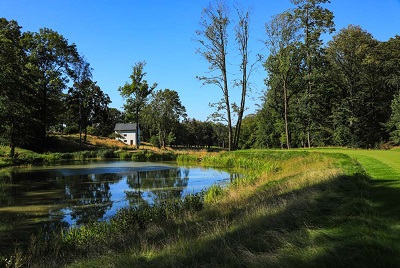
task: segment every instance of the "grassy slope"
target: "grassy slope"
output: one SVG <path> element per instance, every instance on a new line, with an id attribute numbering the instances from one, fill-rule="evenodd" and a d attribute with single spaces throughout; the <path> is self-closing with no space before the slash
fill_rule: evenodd
<path id="1" fill-rule="evenodd" d="M 400 150 L 362 150 L 340 149 L 323 149 L 324 152 L 341 153 L 348 155 L 358 161 L 371 179 L 371 200 L 379 211 L 386 216 L 400 220 L 400 208 L 399 204 L 400 190 Z"/>
<path id="2" fill-rule="evenodd" d="M 393 203 L 395 196 L 399 196 L 396 178 L 392 171 L 399 168 L 391 153 L 378 153 L 378 162 L 371 153 L 347 151 L 345 153 L 358 159 L 368 173 L 373 175 L 375 179 L 371 181 L 363 174 L 362 167 L 350 158 L 343 155 L 341 150 L 327 151 L 332 154 L 289 152 L 254 151 L 237 152 L 232 155 L 249 158 L 256 157 L 273 163 L 274 169 L 264 173 L 259 179 L 252 183 L 231 188 L 215 203 L 208 204 L 201 214 L 190 215 L 179 222 L 176 230 L 168 230 L 161 226 L 151 226 L 142 237 L 143 241 L 139 250 L 130 250 L 121 254 L 111 253 L 100 258 L 74 264 L 73 267 L 95 267 L 106 264 L 110 267 L 294 267 L 400 267 L 400 247 L 398 242 L 400 237 L 399 210 Z M 153 234 L 162 234 L 163 239 L 151 240 Z"/>
<path id="3" fill-rule="evenodd" d="M 152 160 L 163 159 L 163 154 L 167 159 L 169 154 L 176 152 L 168 148 L 163 150 L 154 147 L 147 143 L 142 143 L 139 150 L 132 146 L 128 146 L 120 142 L 113 139 L 93 136 L 88 135 L 86 143 L 79 144 L 79 135 L 75 134 L 72 135 L 55 135 L 49 136 L 46 145 L 41 150 L 42 153 L 35 152 L 30 150 L 20 148 L 16 148 L 16 155 L 14 159 L 12 159 L 8 156 L 9 152 L 9 147 L 0 145 L 0 168 L 9 166 L 22 165 L 36 165 L 52 163 L 56 161 L 65 160 L 82 160 L 90 158 L 98 159 L 107 158 L 133 159 L 132 155 L 138 155 L 139 158 L 143 156 L 146 159 Z"/>
<path id="4" fill-rule="evenodd" d="M 357 160 L 361 164 L 368 175 L 375 180 L 381 179 L 388 180 L 400 180 L 400 150 L 363 150 L 341 149 L 324 149 L 320 150 L 315 150 L 318 151 L 338 153 L 342 153 L 348 155 Z"/>

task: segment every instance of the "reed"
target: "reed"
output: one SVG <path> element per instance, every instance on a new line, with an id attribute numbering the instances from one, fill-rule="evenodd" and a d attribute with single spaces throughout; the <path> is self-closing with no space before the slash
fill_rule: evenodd
<path id="1" fill-rule="evenodd" d="M 44 259 L 51 259 L 54 266 L 67 265 L 71 267 L 98 267 L 106 264 L 110 267 L 398 267 L 400 263 L 400 246 L 397 242 L 400 236 L 398 228 L 398 216 L 382 214 L 385 204 L 377 205 L 371 184 L 362 167 L 350 157 L 340 154 L 335 154 L 294 151 L 284 152 L 254 150 L 221 154 L 216 156 L 202 156 L 200 164 L 206 165 L 220 158 L 222 164 L 231 167 L 246 166 L 252 179 L 236 178 L 226 189 L 216 185 L 204 193 L 175 202 L 122 210 L 109 221 L 67 230 L 52 242 L 57 250 L 50 251 L 50 246 L 44 247 L 49 251 L 40 251 L 40 242 L 35 244 L 39 249 L 35 249 L 37 259 L 17 252 L 12 257 L 27 266 L 45 263 Z M 22 262 L 30 259 L 32 263 Z"/>

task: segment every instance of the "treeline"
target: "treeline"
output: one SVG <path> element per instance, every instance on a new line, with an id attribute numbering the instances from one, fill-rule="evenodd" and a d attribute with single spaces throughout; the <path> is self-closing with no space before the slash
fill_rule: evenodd
<path id="1" fill-rule="evenodd" d="M 262 107 L 256 114 L 245 119 L 253 131 L 249 137 L 243 139 L 247 141 L 246 147 L 278 147 L 341 146 L 369 148 L 377 148 L 389 143 L 393 145 L 400 143 L 400 90 L 400 35 L 384 42 L 378 41 L 368 32 L 357 26 L 351 25 L 339 31 L 326 46 L 320 46 L 313 51 L 311 57 L 307 55 L 307 50 L 302 43 L 297 41 L 295 37 L 270 56 L 264 65 L 269 75 L 267 82 L 268 89 L 264 96 Z M 284 16 L 294 16 L 289 13 Z"/>
<path id="2" fill-rule="evenodd" d="M 10 155 L 14 156 L 15 146 L 21 146 L 32 149 L 41 150 L 46 142 L 46 136 L 49 131 L 58 132 L 78 132 L 85 135 L 82 139 L 84 142 L 88 129 L 100 135 L 109 134 L 113 129 L 116 121 L 120 120 L 121 113 L 108 107 L 110 99 L 92 79 L 92 69 L 84 57 L 79 54 L 75 45 L 70 43 L 60 34 L 50 29 L 44 28 L 36 32 L 21 32 L 21 28 L 16 21 L 0 18 L 0 142 L 11 147 Z"/>
<path id="3" fill-rule="evenodd" d="M 174 124 L 167 123 L 170 131 L 163 131 L 156 126 L 150 129 L 148 139 L 155 139 L 152 133 L 158 133 L 159 142 L 163 147 L 166 143 L 192 146 L 226 146 L 234 149 L 251 148 L 281 148 L 327 146 L 341 146 L 371 148 L 400 144 L 400 37 L 396 36 L 387 41 L 378 41 L 370 33 L 358 26 L 351 25 L 335 33 L 326 45 L 321 38 L 334 33 L 334 14 L 326 7 L 329 1 L 325 0 L 291 0 L 295 7 L 274 16 L 266 25 L 267 39 L 265 43 L 270 53 L 263 66 L 267 73 L 265 83 L 267 87 L 260 108 L 257 112 L 226 126 L 213 123 L 182 119 L 181 123 L 177 118 Z M 217 1 L 217 5 L 204 10 L 211 21 L 203 24 L 205 33 L 215 31 L 216 24 L 227 28 L 229 17 L 225 3 Z M 237 112 L 234 106 L 230 108 L 228 91 L 226 87 L 223 96 L 228 103 L 215 106 L 220 118 L 229 118 L 229 112 Z M 143 103 L 144 125 L 155 125 L 146 119 L 146 103 L 129 93 L 125 111 L 129 108 L 129 103 Z M 228 85 L 223 67 L 221 73 L 222 80 L 215 78 L 214 83 Z M 140 92 L 141 84 L 139 80 L 129 85 L 137 88 L 130 92 Z M 226 55 L 223 54 L 214 66 L 222 66 Z M 137 109 L 134 117 L 138 123 L 142 109 Z M 211 47 L 207 47 L 209 53 L 216 53 Z M 248 12 L 243 22 L 248 22 Z M 226 28 L 224 32 L 217 36 L 226 35 Z M 241 134 L 234 138 L 232 133 Z M 145 96 L 153 96 L 151 91 Z"/>
<path id="4" fill-rule="evenodd" d="M 275 16 L 266 24 L 267 39 L 265 43 L 270 52 L 269 57 L 262 63 L 268 75 L 265 81 L 267 88 L 260 108 L 254 115 L 249 115 L 243 120 L 239 148 L 282 148 L 324 146 L 340 146 L 370 148 L 377 148 L 400 144 L 400 36 L 396 36 L 386 41 L 379 41 L 359 26 L 351 25 L 335 33 L 326 45 L 323 41 L 321 35 L 327 36 L 334 33 L 334 15 L 327 7 L 329 0 L 291 0 L 295 7 Z"/>
<path id="5" fill-rule="evenodd" d="M 211 67 L 216 67 L 216 76 L 199 77 L 208 84 L 217 84 L 216 89 L 222 89 L 224 101 L 214 104 L 215 112 L 209 117 L 218 120 L 224 120 L 229 123 L 204 122 L 189 118 L 177 92 L 170 89 L 157 89 L 157 83 L 149 85 L 145 78 L 145 62 L 137 62 L 132 69 L 131 80 L 118 89 L 125 100 L 124 112 L 109 107 L 110 99 L 92 79 L 92 69 L 83 56 L 78 53 L 76 46 L 55 31 L 45 28 L 35 32 L 21 32 L 21 28 L 16 21 L 0 20 L 0 143 L 11 146 L 10 155 L 14 155 L 14 147 L 19 146 L 40 150 L 45 142 L 48 131 L 67 133 L 80 133 L 83 143 L 87 133 L 100 136 L 109 136 L 117 122 L 136 122 L 140 127 L 142 140 L 160 147 L 179 145 L 189 147 L 208 147 L 217 146 L 231 149 L 254 148 L 285 148 L 327 146 L 341 146 L 370 148 L 400 144 L 400 36 L 396 36 L 387 41 L 379 41 L 361 27 L 352 25 L 335 33 L 333 13 L 327 7 L 329 0 L 291 0 L 295 7 L 275 16 L 266 25 L 266 46 L 269 50 L 269 56 L 262 62 L 267 74 L 265 81 L 267 89 L 257 112 L 243 118 L 251 71 L 247 67 L 249 54 L 247 46 L 250 12 L 239 12 L 239 26 L 235 28 L 237 38 L 244 47 L 239 47 L 243 59 L 240 67 L 242 79 L 234 81 L 234 86 L 241 88 L 241 104 L 231 103 L 225 61 L 229 16 L 223 3 L 204 9 L 202 31 L 197 31 L 204 56 L 219 52 L 212 45 L 215 40 L 224 53 L 214 55 Z M 333 34 L 330 42 L 324 44 L 321 37 Z M 252 70 L 256 62 L 248 67 Z"/>
<path id="6" fill-rule="evenodd" d="M 156 89 L 157 83 L 149 85 L 145 77 L 147 73 L 144 70 L 146 62 L 138 62 L 133 67 L 130 77 L 131 81 L 118 89 L 125 100 L 123 117 L 125 122 L 134 122 L 140 125 L 141 140 L 149 142 L 158 147 L 173 146 L 183 146 L 189 148 L 208 148 L 216 146 L 225 148 L 228 144 L 228 127 L 222 123 L 206 122 L 188 118 L 185 107 L 181 102 L 178 94 L 175 90 L 165 89 Z"/>

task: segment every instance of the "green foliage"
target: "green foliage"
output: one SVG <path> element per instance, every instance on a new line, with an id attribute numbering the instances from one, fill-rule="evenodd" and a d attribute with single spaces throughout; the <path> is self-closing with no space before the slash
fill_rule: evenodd
<path id="1" fill-rule="evenodd" d="M 72 134 L 76 134 L 79 133 L 79 127 L 77 126 L 69 126 L 64 129 L 64 133 L 68 135 Z"/>
<path id="2" fill-rule="evenodd" d="M 152 92 L 151 99 L 149 104 L 144 111 L 149 124 L 156 132 L 159 138 L 160 147 L 166 148 L 167 142 L 168 134 L 175 131 L 177 129 L 181 119 L 186 117 L 186 108 L 182 105 L 177 91 L 168 89 L 159 90 Z"/>
<path id="3" fill-rule="evenodd" d="M 177 156 L 177 155 L 172 152 L 157 153 L 150 151 L 146 150 L 142 151 L 144 150 L 140 151 L 139 151 L 132 154 L 132 161 L 142 162 L 149 161 L 171 161 L 176 160 Z"/>
<path id="4" fill-rule="evenodd" d="M 122 159 L 133 159 L 133 155 L 134 153 L 129 151 L 129 152 L 122 150 L 117 152 L 119 158 Z"/>
<path id="5" fill-rule="evenodd" d="M 252 158 L 276 164 L 274 171 L 269 177 L 257 178 L 258 187 L 250 186 L 246 183 L 227 188 L 215 185 L 202 194 L 190 195 L 181 200 L 121 209 L 115 216 L 105 222 L 97 222 L 33 237 L 26 251 L 16 250 L 12 256 L 0 258 L 1 265 L 7 262 L 33 267 L 42 266 L 67 266 L 73 263 L 72 267 L 98 267 L 106 263 L 112 266 L 187 267 L 196 266 L 263 267 L 317 267 L 322 265 L 328 267 L 346 266 L 376 267 L 382 265 L 386 267 L 396 267 L 400 262 L 400 248 L 396 242 L 400 238 L 400 233 L 392 227 L 398 225 L 398 176 L 390 177 L 391 182 L 379 179 L 390 174 L 381 172 L 389 167 L 397 170 L 398 151 L 347 150 L 339 148 L 328 148 L 314 152 L 297 150 L 283 151 L 248 150 L 222 154 L 237 162 L 239 158 Z M 380 172 L 369 178 L 363 172 L 364 168 L 369 175 L 368 167 Z M 367 156 L 358 159 L 362 165 L 343 153 L 353 156 Z"/>
<path id="6" fill-rule="evenodd" d="M 222 198 L 225 192 L 225 190 L 221 185 L 215 184 L 208 188 L 204 195 L 204 202 L 207 203 L 213 203 Z"/>
<path id="7" fill-rule="evenodd" d="M 159 148 L 160 146 L 159 138 L 157 136 L 153 135 L 150 139 L 150 143 L 155 147 Z"/>
<path id="8" fill-rule="evenodd" d="M 114 150 L 110 149 L 104 149 L 97 151 L 97 155 L 96 157 L 100 159 L 107 159 L 114 158 L 115 156 Z"/>
<path id="9" fill-rule="evenodd" d="M 31 144 L 35 142 L 35 129 L 38 122 L 34 116 L 36 108 L 33 104 L 35 104 L 35 92 L 30 84 L 33 80 L 32 73 L 25 67 L 28 62 L 25 54 L 21 45 L 21 34 L 20 27 L 16 21 L 8 21 L 4 18 L 0 18 L 0 144 L 6 144 L 10 146 L 10 156 L 13 158 L 16 146 Z"/>
<path id="10" fill-rule="evenodd" d="M 390 132 L 390 139 L 394 144 L 399 145 L 400 143 L 400 94 L 399 94 L 397 95 L 396 95 L 391 104 L 391 109 L 392 111 L 390 119 L 386 125 Z"/>
<path id="11" fill-rule="evenodd" d="M 172 132 L 171 131 L 168 135 L 167 140 L 168 144 L 171 146 L 175 145 L 176 139 L 176 137 L 174 133 Z"/>
<path id="12" fill-rule="evenodd" d="M 178 164 L 193 164 L 198 162 L 202 159 L 197 156 L 192 154 L 179 154 L 176 160 Z"/>
<path id="13" fill-rule="evenodd" d="M 0 264 L 10 263 L 11 267 L 17 267 L 19 263 L 25 266 L 40 266 L 44 265 L 52 267 L 56 265 L 67 264 L 78 258 L 107 254 L 111 250 L 123 250 L 128 247 L 139 247 L 142 242 L 141 237 L 147 236 L 147 239 L 156 241 L 165 238 L 162 233 L 151 235 L 151 228 L 156 225 L 165 227 L 165 232 L 176 230 L 177 227 L 174 221 L 181 218 L 188 213 L 200 212 L 203 208 L 203 199 L 202 194 L 193 194 L 185 196 L 182 200 L 170 201 L 137 207 L 132 207 L 120 209 L 112 218 L 107 221 L 97 222 L 92 222 L 85 225 L 68 227 L 35 236 L 33 235 L 25 251 L 17 249 L 12 256 L 8 258 L 0 257 Z"/>
<path id="14" fill-rule="evenodd" d="M 107 123 L 109 98 L 91 79 L 91 70 L 88 63 L 78 53 L 76 46 L 70 43 L 58 32 L 44 27 L 37 32 L 20 32 L 21 27 L 14 21 L 9 22 L 1 17 L 0 22 L 0 113 L 0 143 L 10 145 L 10 153 L 12 157 L 17 146 L 41 151 L 46 146 L 48 130 L 70 134 L 83 131 L 85 140 L 88 127 Z M 68 83 L 71 79 L 73 83 L 67 94 L 64 93 Z M 103 129 L 96 129 L 96 134 L 100 134 Z"/>

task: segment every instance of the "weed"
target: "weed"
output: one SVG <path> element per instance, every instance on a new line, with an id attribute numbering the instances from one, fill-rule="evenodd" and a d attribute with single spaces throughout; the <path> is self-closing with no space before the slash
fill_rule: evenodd
<path id="1" fill-rule="evenodd" d="M 215 202 L 223 196 L 225 192 L 225 190 L 221 185 L 217 184 L 213 184 L 212 186 L 208 188 L 208 189 L 205 193 L 204 198 L 204 202 L 207 203 L 213 203 Z"/>

